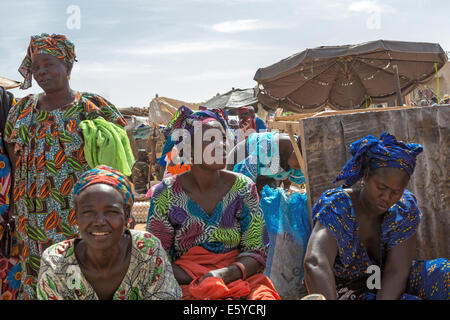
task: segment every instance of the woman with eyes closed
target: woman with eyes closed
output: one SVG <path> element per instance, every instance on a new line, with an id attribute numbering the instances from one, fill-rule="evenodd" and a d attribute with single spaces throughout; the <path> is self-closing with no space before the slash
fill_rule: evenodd
<path id="1" fill-rule="evenodd" d="M 314 226 L 308 245 L 304 261 L 305 281 L 309 293 L 319 293 L 324 295 L 326 299 L 375 299 L 386 300 L 449 299 L 450 260 L 442 258 L 433 260 L 413 260 L 416 249 L 416 233 L 422 216 L 415 197 L 406 187 L 414 170 L 417 156 L 423 149 L 420 144 L 400 142 L 384 131 L 379 139 L 369 135 L 351 145 L 352 158 L 348 161 L 335 181 L 345 180 L 344 186 L 326 191 L 315 204 L 312 211 Z M 374 273 L 369 266 L 378 266 L 381 274 L 379 284 L 373 278 L 370 287 L 367 283 L 368 277 Z M 362 178 L 361 189 L 353 186 Z"/>
<path id="2" fill-rule="evenodd" d="M 81 238 L 63 241 L 50 247 L 43 253 L 38 282 L 37 294 L 39 299 L 46 300 L 119 300 L 169 300 L 181 298 L 181 290 L 173 274 L 171 265 L 159 240 L 148 232 L 129 230 L 126 227 L 133 201 L 132 187 L 128 179 L 119 172 L 107 166 L 101 165 L 85 173 L 74 187 L 77 223 Z"/>

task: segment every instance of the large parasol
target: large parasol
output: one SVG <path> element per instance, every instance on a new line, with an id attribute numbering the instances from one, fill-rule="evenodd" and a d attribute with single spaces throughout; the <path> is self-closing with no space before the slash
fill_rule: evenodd
<path id="1" fill-rule="evenodd" d="M 447 55 L 439 44 L 427 43 L 390 41 L 379 40 L 356 45 L 328 46 L 309 49 L 291 56 L 265 68 L 258 69 L 253 79 L 258 82 L 257 95 L 259 101 L 271 107 L 279 107 L 299 113 L 321 111 L 327 106 L 336 110 L 345 110 L 362 108 L 372 103 L 381 103 L 391 101 L 397 98 L 397 104 L 401 104 L 401 96 L 407 95 L 419 84 L 429 81 L 447 61 Z"/>

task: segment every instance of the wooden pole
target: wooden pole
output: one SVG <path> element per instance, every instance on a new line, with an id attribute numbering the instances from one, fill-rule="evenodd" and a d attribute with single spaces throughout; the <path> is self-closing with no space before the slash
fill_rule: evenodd
<path id="1" fill-rule="evenodd" d="M 305 165 L 296 140 L 294 136 L 294 131 L 292 125 L 293 124 L 288 123 L 286 127 L 292 144 L 298 161 L 301 167 L 302 172 L 305 176 L 306 169 L 305 171 Z"/>
<path id="2" fill-rule="evenodd" d="M 305 158 L 301 155 L 297 142 L 294 136 L 294 131 L 293 127 L 291 123 L 287 123 L 286 126 L 287 131 L 290 137 L 291 142 L 292 144 L 303 174 L 305 178 L 306 190 L 307 199 L 308 207 L 308 212 L 310 223 L 311 228 L 312 228 L 311 205 L 311 198 L 310 193 L 308 173 L 307 174 Z M 299 139 L 301 139 L 303 134 L 303 128 L 302 123 L 300 127 Z M 302 145 L 304 151 L 305 149 L 305 145 L 303 140 Z"/>
<path id="3" fill-rule="evenodd" d="M 397 65 L 393 65 L 395 80 L 397 95 L 397 105 L 399 106 L 403 106 L 403 100 L 401 90 L 400 80 L 399 78 L 398 67 Z"/>

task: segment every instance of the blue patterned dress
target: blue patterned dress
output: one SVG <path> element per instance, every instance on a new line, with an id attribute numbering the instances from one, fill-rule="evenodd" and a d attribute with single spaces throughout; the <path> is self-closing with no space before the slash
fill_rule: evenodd
<path id="1" fill-rule="evenodd" d="M 369 265 L 379 265 L 368 254 L 358 237 L 359 229 L 357 223 L 350 196 L 343 188 L 339 187 L 327 191 L 322 195 L 313 208 L 312 212 L 314 225 L 318 220 L 332 233 L 337 242 L 338 254 L 335 260 L 333 271 L 336 279 L 336 286 L 339 299 L 375 299 L 376 291 L 367 289 L 366 282 L 369 275 L 365 273 Z M 448 259 L 441 258 L 433 260 L 414 260 L 412 264 L 406 291 L 400 299 L 450 299 L 450 263 Z M 388 251 L 409 238 L 417 231 L 422 215 L 418 207 L 416 197 L 406 189 L 401 199 L 387 211 L 383 219 L 381 229 L 381 271 L 383 269 Z"/>

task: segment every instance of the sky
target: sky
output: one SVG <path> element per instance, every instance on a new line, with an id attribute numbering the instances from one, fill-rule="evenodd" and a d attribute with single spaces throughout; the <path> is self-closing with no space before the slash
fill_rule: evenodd
<path id="1" fill-rule="evenodd" d="M 72 71 L 70 83 L 72 89 L 100 94 L 120 108 L 132 106 L 145 108 L 156 95 L 167 97 L 193 103 L 204 102 L 218 93 L 222 94 L 234 88 L 250 88 L 257 85 L 253 78 L 258 68 L 266 67 L 303 50 L 320 46 L 353 44 L 382 39 L 439 43 L 445 51 L 450 51 L 450 1 L 446 0 L 252 0 L 17 0 L 0 0 L 0 75 L 19 81 L 24 80 L 17 70 L 26 53 L 31 35 L 46 33 L 64 34 L 74 43 L 78 61 Z M 18 97 L 42 91 L 33 79 L 33 86 L 28 90 L 12 89 L 13 94 Z"/>

